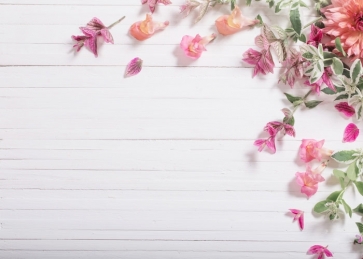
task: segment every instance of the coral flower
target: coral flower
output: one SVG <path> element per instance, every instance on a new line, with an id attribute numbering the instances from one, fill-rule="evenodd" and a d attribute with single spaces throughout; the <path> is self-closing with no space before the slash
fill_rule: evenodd
<path id="1" fill-rule="evenodd" d="M 321 11 L 325 16 L 326 18 L 323 22 L 326 27 L 322 29 L 324 34 L 325 33 L 334 37 L 340 37 L 342 45 L 344 49 L 347 53 L 349 57 L 354 58 L 363 58 L 363 51 L 361 51 L 363 48 L 363 1 L 359 0 L 331 0 L 332 4 L 321 9 Z"/>
<path id="2" fill-rule="evenodd" d="M 325 180 L 321 175 L 320 173 L 325 169 L 326 165 L 322 165 L 312 171 L 310 167 L 308 165 L 306 172 L 300 173 L 302 172 L 297 172 L 296 175 L 296 180 L 297 184 L 301 186 L 301 193 L 302 193 L 306 194 L 308 198 L 309 198 L 317 192 L 318 188 L 318 184 L 319 182 L 323 182 Z"/>
<path id="3" fill-rule="evenodd" d="M 231 15 L 225 15 L 218 18 L 215 22 L 215 24 L 219 33 L 223 35 L 228 35 L 233 34 L 239 31 L 245 27 L 259 23 L 259 20 L 255 19 L 249 19 L 243 16 L 238 6 L 236 6 L 232 12 Z"/>
<path id="4" fill-rule="evenodd" d="M 328 149 L 324 148 L 323 147 L 325 141 L 323 140 L 319 141 L 311 139 L 303 139 L 299 151 L 299 155 L 302 161 L 306 162 L 307 163 L 315 159 L 319 160 L 320 161 L 324 158 L 330 157 L 333 153 L 333 151 Z"/>
<path id="5" fill-rule="evenodd" d="M 180 46 L 184 51 L 187 56 L 191 58 L 196 59 L 200 57 L 203 51 L 206 51 L 205 46 L 216 38 L 216 35 L 214 34 L 202 38 L 198 33 L 195 38 L 191 37 L 193 36 L 185 35 L 182 39 Z"/>
<path id="6" fill-rule="evenodd" d="M 135 22 L 130 28 L 130 34 L 136 39 L 140 41 L 146 40 L 147 39 L 154 35 L 157 31 L 165 29 L 169 24 L 169 22 L 168 21 L 162 22 L 154 22 L 152 19 L 152 15 L 148 14 L 147 13 L 145 21 Z"/>

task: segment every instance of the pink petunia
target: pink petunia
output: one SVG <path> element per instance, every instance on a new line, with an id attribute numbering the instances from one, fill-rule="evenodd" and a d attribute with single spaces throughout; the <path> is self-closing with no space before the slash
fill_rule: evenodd
<path id="1" fill-rule="evenodd" d="M 320 245 L 315 245 L 311 247 L 310 247 L 308 251 L 307 252 L 308 255 L 318 255 L 317 259 L 323 259 L 324 257 L 324 255 L 328 257 L 333 257 L 333 255 L 327 248 Z"/>
<path id="2" fill-rule="evenodd" d="M 173 3 L 169 0 L 141 0 L 141 3 L 144 4 L 148 4 L 149 8 L 152 13 L 155 11 L 156 7 L 157 4 L 160 3 L 166 5 L 172 4 Z"/>
<path id="3" fill-rule="evenodd" d="M 194 37 L 187 35 L 183 36 L 180 46 L 181 48 L 187 56 L 194 59 L 199 59 L 197 58 L 201 57 L 203 51 L 207 51 L 206 50 L 205 46 L 215 39 L 217 35 L 213 34 L 209 35 L 211 36 L 202 37 L 198 34 Z"/>
<path id="4" fill-rule="evenodd" d="M 336 103 L 335 107 L 338 111 L 343 113 L 344 115 L 348 117 L 352 117 L 355 113 L 355 109 L 346 102 L 341 102 L 337 104 Z"/>
<path id="5" fill-rule="evenodd" d="M 269 73 L 273 73 L 273 70 L 275 65 L 269 48 L 268 49 L 264 49 L 260 52 L 250 48 L 243 54 L 243 58 L 242 60 L 249 64 L 253 65 L 255 66 L 253 74 L 253 77 L 257 75 L 259 73 L 265 74 Z"/>
<path id="6" fill-rule="evenodd" d="M 333 153 L 333 151 L 328 149 L 324 148 L 323 147 L 325 140 L 318 141 L 313 139 L 303 139 L 299 149 L 299 153 L 300 159 L 306 163 L 307 163 L 315 159 L 319 160 L 320 161 L 324 158 L 330 157 Z"/>
<path id="7" fill-rule="evenodd" d="M 323 182 L 325 180 L 321 175 L 320 173 L 322 172 L 323 168 L 318 168 L 313 171 L 312 171 L 310 167 L 308 165 L 306 172 L 297 172 L 296 175 L 296 181 L 299 186 L 301 186 L 301 193 L 304 193 L 309 198 L 317 192 L 319 182 Z"/>
<path id="8" fill-rule="evenodd" d="M 302 230 L 304 229 L 304 212 L 300 210 L 294 209 L 289 209 L 294 215 L 294 221 L 298 220 L 301 231 Z"/>
<path id="9" fill-rule="evenodd" d="M 348 142 L 354 142 L 357 138 L 360 132 L 358 128 L 354 123 L 349 123 L 345 129 L 343 139 L 343 143 Z"/>

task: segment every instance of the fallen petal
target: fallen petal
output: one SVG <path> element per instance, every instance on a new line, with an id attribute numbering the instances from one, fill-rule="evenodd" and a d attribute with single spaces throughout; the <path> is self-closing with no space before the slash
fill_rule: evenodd
<path id="1" fill-rule="evenodd" d="M 137 57 L 137 58 L 132 59 L 128 65 L 127 66 L 126 70 L 125 77 L 135 76 L 136 75 L 141 71 L 142 67 L 143 60 Z"/>
<path id="2" fill-rule="evenodd" d="M 348 142 L 354 142 L 357 138 L 359 134 L 359 130 L 357 126 L 353 123 L 350 123 L 345 129 L 343 139 L 343 143 Z"/>
<path id="3" fill-rule="evenodd" d="M 348 117 L 352 117 L 355 113 L 355 109 L 346 102 L 342 102 L 337 104 L 336 103 L 335 107 L 338 111 L 343 113 L 344 115 Z"/>

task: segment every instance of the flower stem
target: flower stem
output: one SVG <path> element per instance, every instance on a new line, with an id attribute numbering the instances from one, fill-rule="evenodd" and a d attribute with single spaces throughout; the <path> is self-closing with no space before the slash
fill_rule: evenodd
<path id="1" fill-rule="evenodd" d="M 110 29 L 119 23 L 124 19 L 125 19 L 125 16 L 124 16 L 118 20 L 106 28 Z"/>

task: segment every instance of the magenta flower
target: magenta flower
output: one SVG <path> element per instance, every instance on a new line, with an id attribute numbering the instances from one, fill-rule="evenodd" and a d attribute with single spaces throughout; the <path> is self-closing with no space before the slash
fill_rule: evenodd
<path id="1" fill-rule="evenodd" d="M 304 61 L 302 56 L 301 53 L 295 50 L 292 50 L 289 54 L 285 61 L 283 61 L 282 65 L 285 69 L 281 76 L 280 77 L 279 82 L 281 81 L 286 84 L 286 83 L 292 87 L 294 86 L 296 79 L 298 79 L 302 78 L 304 73 L 303 68 Z"/>
<path id="2" fill-rule="evenodd" d="M 311 26 L 311 32 L 308 39 L 307 44 L 315 46 L 317 48 L 319 44 L 320 43 L 321 43 L 323 37 L 323 33 L 321 29 L 313 24 Z"/>
<path id="3" fill-rule="evenodd" d="M 73 47 L 77 48 L 77 52 L 84 46 L 85 46 L 91 50 L 93 54 L 97 57 L 98 56 L 97 49 L 97 32 L 88 28 L 84 27 L 82 27 L 80 28 L 84 35 L 80 36 L 72 36 L 72 39 L 76 41 L 76 43 Z"/>
<path id="4" fill-rule="evenodd" d="M 203 51 L 207 51 L 206 50 L 205 46 L 215 39 L 217 35 L 213 34 L 202 38 L 198 33 L 196 37 L 188 36 L 190 35 L 185 35 L 182 39 L 180 46 L 187 56 L 191 58 L 196 59 L 200 57 Z"/>
<path id="5" fill-rule="evenodd" d="M 311 247 L 310 248 L 307 252 L 308 255 L 318 255 L 317 259 L 323 259 L 324 257 L 324 255 L 328 257 L 333 257 L 333 255 L 327 248 L 320 245 L 315 245 Z"/>
<path id="6" fill-rule="evenodd" d="M 88 28 L 95 31 L 99 34 L 101 34 L 105 41 L 105 42 L 110 43 L 114 43 L 113 37 L 109 30 L 109 28 L 104 25 L 98 18 L 94 17 L 88 24 L 87 22 L 87 28 Z"/>
<path id="7" fill-rule="evenodd" d="M 325 179 L 321 176 L 321 172 L 325 169 L 326 165 L 316 168 L 313 172 L 309 166 L 307 166 L 306 172 L 297 172 L 296 175 L 296 181 L 299 186 L 301 186 L 301 193 L 304 193 L 309 198 L 317 192 L 319 182 L 323 182 Z"/>
<path id="8" fill-rule="evenodd" d="M 323 148 L 323 147 L 325 140 L 318 141 L 313 139 L 303 139 L 299 151 L 299 155 L 302 161 L 306 162 L 307 163 L 315 159 L 316 159 L 320 161 L 324 158 L 330 157 L 333 153 L 333 151 L 328 149 Z"/>
<path id="9" fill-rule="evenodd" d="M 345 129 L 343 139 L 343 143 L 348 142 L 354 142 L 357 138 L 360 132 L 358 128 L 354 123 L 349 123 Z"/>
<path id="10" fill-rule="evenodd" d="M 348 117 L 352 117 L 355 113 L 355 109 L 346 102 L 341 102 L 337 104 L 336 103 L 335 107 L 338 111 L 343 113 L 344 115 Z"/>
<path id="11" fill-rule="evenodd" d="M 259 73 L 261 73 L 265 75 L 268 73 L 273 73 L 273 69 L 275 65 L 269 48 L 268 49 L 264 49 L 260 52 L 250 48 L 243 54 L 243 58 L 242 60 L 251 65 L 252 65 L 256 66 L 254 68 L 253 77 L 257 75 Z"/>
<path id="12" fill-rule="evenodd" d="M 314 91 L 319 94 L 321 89 L 321 86 L 325 83 L 326 86 L 335 92 L 336 92 L 336 90 L 330 78 L 333 74 L 332 70 L 330 67 L 326 67 L 325 69 L 324 67 L 324 71 L 320 79 L 316 82 L 312 84 L 311 85 L 309 81 L 306 81 L 304 84 L 312 87 L 313 91 Z"/>
<path id="13" fill-rule="evenodd" d="M 294 209 L 289 209 L 294 215 L 294 221 L 298 220 L 301 231 L 302 230 L 304 229 L 304 212 L 300 210 Z"/>
<path id="14" fill-rule="evenodd" d="M 141 71 L 142 67 L 143 60 L 137 57 L 137 58 L 132 59 L 128 65 L 127 66 L 126 70 L 125 77 L 135 76 L 136 75 Z"/>
<path id="15" fill-rule="evenodd" d="M 141 3 L 144 4 L 148 4 L 149 8 L 152 13 L 154 12 L 157 4 L 160 3 L 166 5 L 172 4 L 173 3 L 169 0 L 141 0 Z"/>

